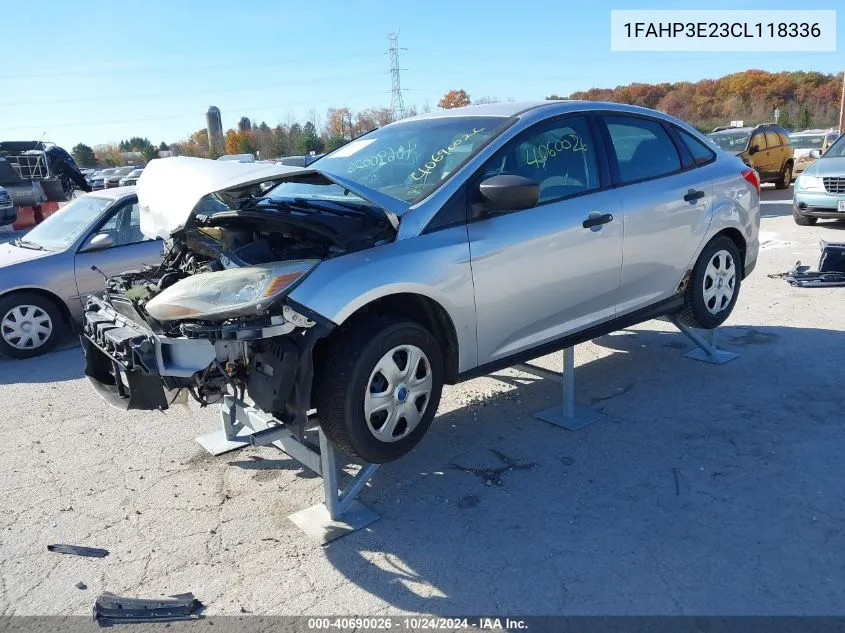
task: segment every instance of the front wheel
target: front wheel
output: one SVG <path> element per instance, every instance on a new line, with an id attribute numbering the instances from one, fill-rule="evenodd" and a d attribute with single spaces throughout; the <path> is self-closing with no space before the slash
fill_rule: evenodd
<path id="1" fill-rule="evenodd" d="M 53 303 L 39 295 L 30 293 L 20 293 L 8 296 L 0 300 L 0 352 L 14 358 L 27 358 L 39 355 L 51 349 L 59 338 L 62 323 L 60 313 Z"/>
<path id="2" fill-rule="evenodd" d="M 818 218 L 804 215 L 800 211 L 794 204 L 792 210 L 792 215 L 794 220 L 797 225 L 802 226 L 811 226 L 817 223 Z"/>
<path id="3" fill-rule="evenodd" d="M 442 353 L 436 340 L 426 329 L 416 323 L 393 317 L 378 317 L 357 323 L 337 336 L 316 373 L 314 397 L 321 428 L 338 449 L 372 463 L 385 463 L 395 460 L 409 452 L 421 439 L 431 424 L 439 404 L 443 383 L 443 368 Z"/>
<path id="4" fill-rule="evenodd" d="M 681 321 L 694 328 L 712 329 L 722 324 L 728 317 L 734 308 L 740 289 L 743 265 L 739 251 L 734 241 L 726 236 L 718 236 L 706 245 L 694 266 L 685 294 L 684 306 L 678 316 Z"/>

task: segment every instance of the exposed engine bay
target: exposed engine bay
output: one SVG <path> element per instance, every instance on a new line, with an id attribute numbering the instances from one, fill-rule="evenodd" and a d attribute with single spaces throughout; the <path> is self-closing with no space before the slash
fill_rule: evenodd
<path id="1" fill-rule="evenodd" d="M 287 299 L 287 295 L 319 262 L 394 240 L 395 228 L 378 208 L 356 197 L 338 201 L 300 197 L 266 197 L 261 194 L 273 185 L 266 183 L 225 195 L 205 195 L 184 227 L 164 241 L 162 264 L 107 278 L 104 296 L 90 298 L 86 310 L 83 341 L 86 354 L 86 373 L 102 396 L 120 408 L 163 410 L 190 395 L 203 406 L 220 402 L 227 392 L 242 398 L 247 394 L 257 407 L 288 423 L 304 423 L 310 399 L 313 346 L 330 332 L 334 324 Z"/>

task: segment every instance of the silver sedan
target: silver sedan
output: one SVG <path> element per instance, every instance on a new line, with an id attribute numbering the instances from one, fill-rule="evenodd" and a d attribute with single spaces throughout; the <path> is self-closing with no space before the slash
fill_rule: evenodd
<path id="1" fill-rule="evenodd" d="M 148 239 L 141 233 L 137 197 L 133 187 L 124 187 L 84 195 L 74 200 L 23 236 L 10 243 L 0 244 L 0 353 L 17 358 L 31 357 L 43 353 L 53 346 L 65 327 L 74 326 L 81 319 L 83 303 L 89 295 L 99 292 L 104 288 L 104 275 L 116 274 L 147 264 L 156 264 L 160 261 L 161 241 Z"/>

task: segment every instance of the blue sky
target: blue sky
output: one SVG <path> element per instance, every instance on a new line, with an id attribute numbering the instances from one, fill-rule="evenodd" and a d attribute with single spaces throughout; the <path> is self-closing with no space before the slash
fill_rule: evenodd
<path id="1" fill-rule="evenodd" d="M 841 71 L 845 66 L 843 11 L 837 14 L 837 53 L 639 53 L 609 52 L 610 9 L 668 9 L 699 8 L 684 2 L 588 2 L 589 8 L 573 9 L 580 3 L 551 0 L 516 2 L 463 0 L 402 2 L 355 0 L 346 3 L 324 1 L 242 0 L 237 3 L 214 0 L 143 0 L 137 3 L 48 0 L 8 2 L 3 11 L 4 54 L 0 57 L 0 139 L 46 139 L 70 148 L 80 141 L 92 145 L 140 135 L 154 142 L 181 140 L 204 125 L 204 112 L 211 103 L 221 108 L 224 127 L 233 127 L 240 115 L 272 125 L 307 118 L 315 110 L 321 123 L 329 106 L 347 106 L 354 110 L 391 103 L 386 34 L 399 29 L 405 104 L 435 104 L 444 91 L 464 87 L 473 98 L 488 96 L 522 101 L 594 87 L 611 87 L 629 82 L 693 81 L 747 69 Z M 739 9 L 835 9 L 839 3 L 827 0 L 805 3 L 710 0 L 706 8 Z"/>

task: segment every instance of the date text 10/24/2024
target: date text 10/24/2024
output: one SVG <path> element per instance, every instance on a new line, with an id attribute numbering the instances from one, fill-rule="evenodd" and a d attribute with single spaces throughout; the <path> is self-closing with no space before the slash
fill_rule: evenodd
<path id="1" fill-rule="evenodd" d="M 449 617 L 411 616 L 409 617 L 322 617 L 309 618 L 307 622 L 308 629 L 317 631 L 326 630 L 391 630 L 395 628 L 405 630 L 476 630 L 505 631 L 528 630 L 527 621 L 517 618 L 483 617 L 471 618 Z"/>

